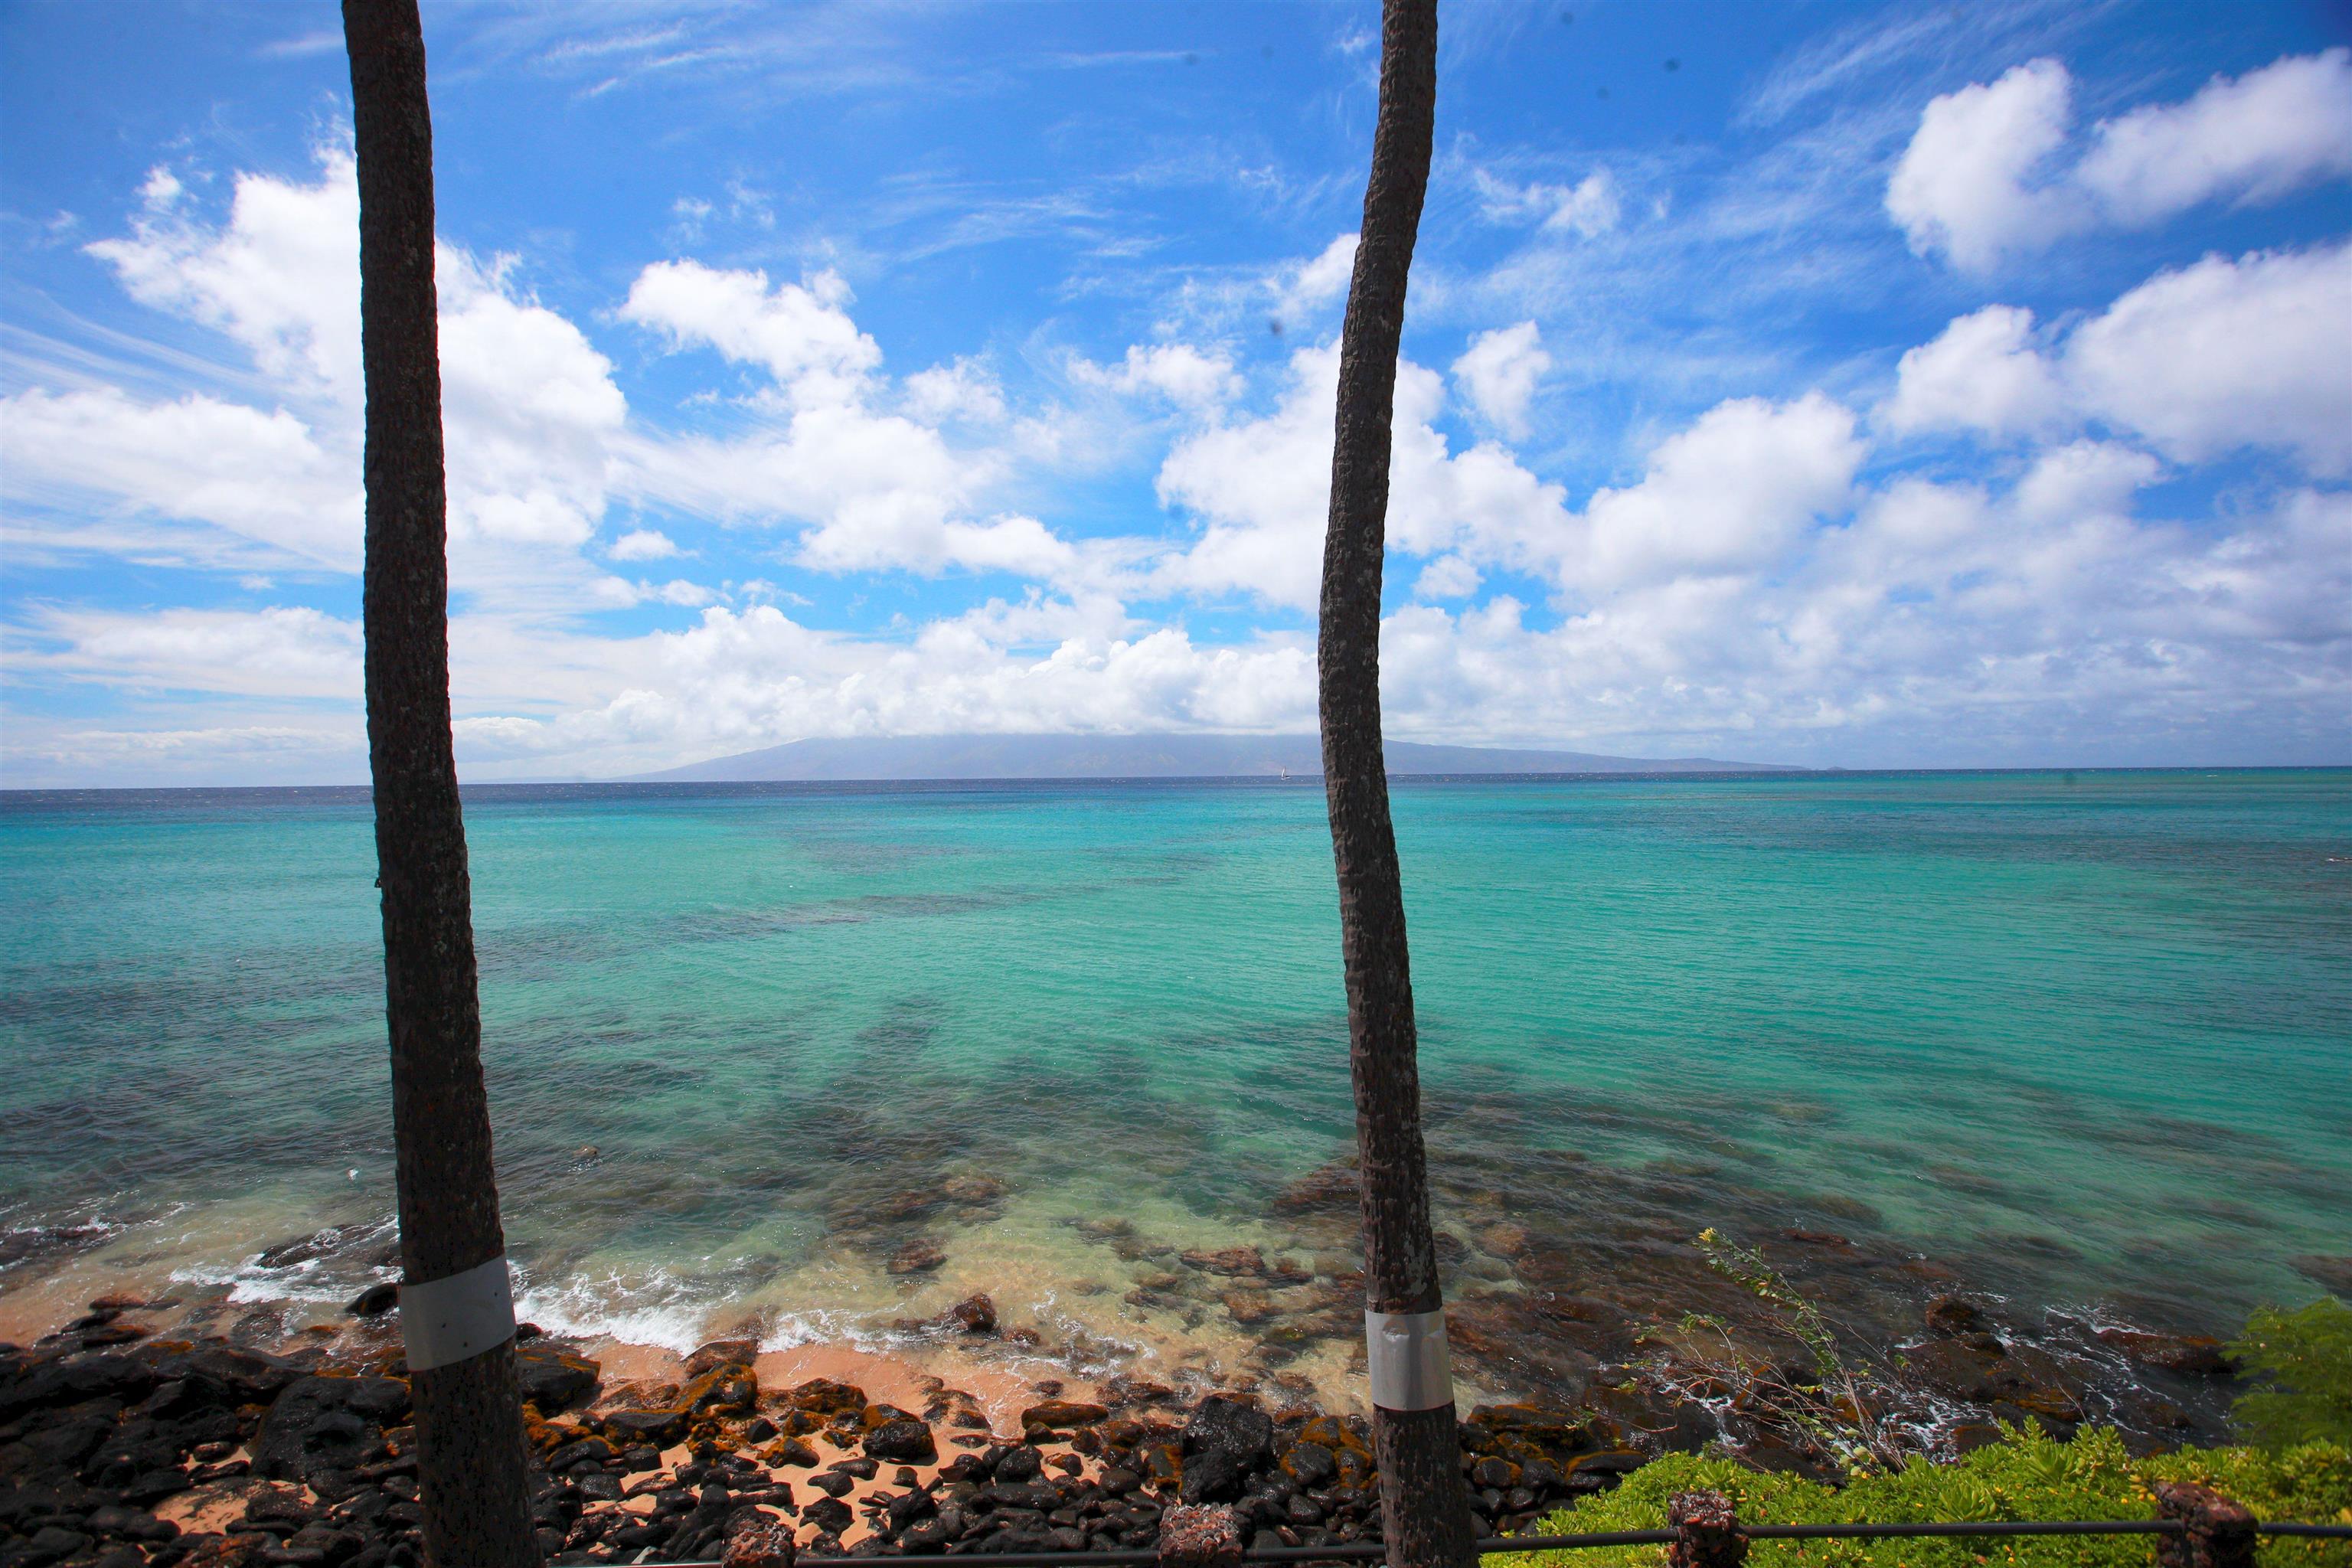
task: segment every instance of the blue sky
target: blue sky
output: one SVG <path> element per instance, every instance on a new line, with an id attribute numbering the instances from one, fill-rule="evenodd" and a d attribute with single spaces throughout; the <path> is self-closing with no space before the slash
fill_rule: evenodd
<path id="1" fill-rule="evenodd" d="M 1383 664 L 1390 731 L 1404 738 L 1859 765 L 2352 763 L 2352 21 L 2342 5 L 1446 4 L 1436 153 L 1405 332 Z M 1311 729 L 1312 644 L 1336 340 L 1374 108 L 1378 11 L 1370 5 L 733 5 L 428 6 L 452 492 L 454 680 L 461 766 L 470 778 L 610 776 L 818 733 Z M 357 781 L 366 771 L 359 689 L 356 259 L 346 68 L 331 5 L 15 5 L 0 11 L 0 776 L 9 784 Z"/>

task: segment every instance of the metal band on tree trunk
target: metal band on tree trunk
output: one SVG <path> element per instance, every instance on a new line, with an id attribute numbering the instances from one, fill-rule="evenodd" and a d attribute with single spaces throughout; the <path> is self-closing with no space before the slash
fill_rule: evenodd
<path id="1" fill-rule="evenodd" d="M 1444 1314 L 1442 1310 L 1420 1313 L 1387 1313 L 1367 1310 L 1365 1316 L 1371 1404 L 1377 1407 L 1395 1411 L 1417 1411 L 1439 1408 L 1454 1403 Z"/>
<path id="2" fill-rule="evenodd" d="M 516 1326 L 507 1259 L 501 1255 L 472 1268 L 432 1281 L 403 1284 L 398 1298 L 407 1366 L 412 1373 L 462 1362 L 512 1338 Z"/>

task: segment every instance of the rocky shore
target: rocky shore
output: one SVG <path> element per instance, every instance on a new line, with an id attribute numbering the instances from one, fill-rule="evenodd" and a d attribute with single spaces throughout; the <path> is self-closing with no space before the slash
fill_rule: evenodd
<path id="1" fill-rule="evenodd" d="M 541 1541 L 550 1555 L 580 1562 L 707 1558 L 755 1515 L 814 1555 L 1147 1546 L 1177 1500 L 1234 1501 L 1253 1535 L 1299 1546 L 1366 1539 L 1378 1531 L 1377 1488 L 1364 1427 L 1356 1181 L 1345 1163 L 1309 1172 L 1238 1221 L 1069 1213 L 1059 1192 L 1021 1191 L 969 1165 L 863 1176 L 829 1221 L 825 1272 L 784 1285 L 760 1274 L 709 1309 L 690 1355 L 603 1334 L 524 1331 L 521 1345 Z M 1432 1173 L 1466 1466 L 1486 1531 L 1512 1532 L 1664 1453 L 1719 1447 L 1759 1467 L 1833 1479 L 1856 1458 L 1949 1458 L 2030 1418 L 2060 1436 L 2095 1422 L 2142 1452 L 2217 1439 L 2237 1381 L 2221 1344 L 2158 1303 L 2049 1310 L 2007 1297 L 1850 1215 L 1853 1233 L 1822 1226 L 1829 1198 L 1792 1216 L 1784 1201 L 1686 1163 L 1605 1171 L 1566 1153 L 1459 1147 Z M 413 1563 L 419 1519 L 388 1219 L 352 1219 L 239 1251 L 230 1274 L 195 1268 L 132 1229 L 67 1226 L 1 1237 L 0 1372 L 0 1564 Z M 844 1334 L 813 1339 L 788 1310 L 840 1288 L 872 1302 Z M 1693 1236 L 1692 1215 L 1716 1215 L 1745 1246 Z M 2327 1284 L 2352 1264 L 2315 1257 L 2294 1266 Z"/>
<path id="2" fill-rule="evenodd" d="M 940 1377 L 895 1368 L 889 1398 L 835 1377 L 763 1381 L 759 1341 L 743 1336 L 610 1370 L 584 1344 L 523 1327 L 519 1348 L 540 1543 L 559 1563 L 714 1559 L 735 1535 L 789 1532 L 803 1555 L 1149 1548 L 1176 1502 L 1232 1503 L 1251 1542 L 1305 1547 L 1378 1538 L 1378 1481 L 1364 1421 L 1300 1398 L 1298 1380 L 1235 1373 L 1220 1388 L 1180 1390 L 1129 1373 L 1087 1384 L 1048 1377 L 981 1395 Z M 190 1333 L 221 1316 L 177 1300 L 110 1297 L 28 1348 L 0 1346 L 0 1565 L 295 1564 L 373 1568 L 421 1561 L 414 1426 L 388 1291 L 356 1298 L 342 1320 L 260 1345 L 268 1312 L 237 1315 L 224 1333 Z M 1463 1460 L 1482 1533 L 1520 1532 L 1573 1497 L 1606 1489 L 1660 1453 L 1724 1444 L 1759 1466 L 1837 1474 L 1843 1443 L 1913 1401 L 1958 1411 L 1939 1439 L 1960 1449 L 1997 1435 L 1994 1420 L 2034 1418 L 2063 1432 L 2084 1417 L 2093 1389 L 2062 1356 L 2013 1337 L 1986 1304 L 1949 1291 L 1927 1299 L 1895 1382 L 1874 1373 L 1835 1386 L 1686 1316 L 1682 1345 L 1630 1332 L 1622 1311 L 1558 1290 L 1531 1289 L 1524 1308 L 1556 1324 L 1554 1355 L 1616 1335 L 1642 1359 L 1594 1363 L 1575 1399 L 1537 1397 L 1475 1406 L 1462 1423 Z M 2093 1342 L 2177 1380 L 2227 1381 L 2231 1368 L 2213 1341 L 2110 1327 Z M 978 1295 L 904 1331 L 967 1348 L 985 1366 L 990 1347 L 1030 1351 Z M 1183 1262 L 1197 1275 L 1286 1289 L 1282 1262 L 1242 1247 Z M 1467 1363 L 1528 1352 L 1472 1300 L 1454 1331 Z M 1839 1237 L 1782 1238 L 1791 1256 L 1850 1249 Z M 1696 1353 L 1706 1331 L 1734 1351 Z"/>
<path id="3" fill-rule="evenodd" d="M 519 1348 L 541 1546 L 560 1563 L 710 1558 L 753 1524 L 791 1530 L 812 1556 L 1150 1547 L 1167 1507 L 1179 1501 L 1233 1503 L 1258 1539 L 1298 1547 L 1378 1538 L 1378 1483 L 1364 1421 L 1236 1391 L 1184 1402 L 1171 1388 L 1129 1375 L 1076 1394 L 1049 1379 L 1003 1432 L 971 1394 L 934 1380 L 919 1410 L 871 1400 L 862 1388 L 826 1378 L 763 1389 L 752 1341 L 712 1342 L 682 1362 L 683 1383 L 611 1382 L 578 1348 L 530 1331 Z M 89 1322 L 30 1351 L 0 1350 L 0 1563 L 304 1564 L 367 1568 L 419 1562 L 419 1513 L 407 1387 L 395 1346 L 353 1362 L 361 1342 L 261 1351 L 215 1340 L 138 1338 L 122 1321 L 147 1304 L 121 1300 L 94 1306 Z M 1602 1414 L 1516 1405 L 1478 1408 L 1464 1424 L 1465 1462 L 1484 1531 L 1518 1531 L 1570 1497 L 1607 1488 L 1658 1449 L 1658 1437 Z M 992 1333 L 992 1304 L 962 1302 L 955 1332 Z"/>

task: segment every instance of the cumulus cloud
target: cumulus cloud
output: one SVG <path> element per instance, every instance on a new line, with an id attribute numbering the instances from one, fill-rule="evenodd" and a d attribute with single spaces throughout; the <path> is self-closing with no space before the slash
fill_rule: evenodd
<path id="1" fill-rule="evenodd" d="M 2147 225 L 2210 199 L 2269 202 L 2318 180 L 2352 174 L 2352 50 L 2339 46 L 2315 56 L 2290 57 L 2234 79 L 2217 75 L 2190 100 L 2181 104 L 2145 106 L 2099 125 L 2075 175 L 2119 223 Z"/>
<path id="2" fill-rule="evenodd" d="M 1818 392 L 1784 405 L 1753 397 L 1726 401 L 1654 448 L 1638 485 L 1597 492 L 1582 514 L 1560 568 L 1563 584 L 1588 596 L 1645 583 L 1754 573 L 1787 556 L 1811 521 L 1842 508 L 1864 453 L 1851 411 Z"/>
<path id="3" fill-rule="evenodd" d="M 985 426 L 1001 424 L 1008 417 L 1008 408 L 997 378 L 983 366 L 969 359 L 959 359 L 950 365 L 933 367 L 906 377 L 904 387 L 906 410 L 914 419 L 931 424 L 959 421 Z"/>
<path id="4" fill-rule="evenodd" d="M 1955 321 L 1935 342 L 1905 354 L 1883 419 L 1891 429 L 1974 428 L 2002 437 L 2058 434 L 2091 420 L 2142 438 L 2176 461 L 2197 462 L 2247 447 L 2291 453 L 2315 473 L 2337 476 L 2352 467 L 2352 242 L 2301 251 L 2256 252 L 2234 259 L 2217 256 L 2152 277 L 2052 346 L 2037 342 L 2030 312 L 2015 307 L 1992 306 Z"/>
<path id="5" fill-rule="evenodd" d="M 1208 409 L 1238 396 L 1244 386 L 1229 355 L 1222 352 L 1205 352 L 1188 343 L 1175 342 L 1151 345 L 1129 345 L 1121 363 L 1106 367 L 1080 358 L 1071 363 L 1072 376 L 1082 384 L 1106 387 L 1129 395 L 1151 393 L 1186 408 Z"/>
<path id="6" fill-rule="evenodd" d="M 1278 269 L 1269 284 L 1276 295 L 1277 317 L 1287 321 L 1310 319 L 1336 302 L 1344 300 L 1351 281 L 1358 235 L 1352 232 L 1337 237 L 1314 258 Z"/>
<path id="7" fill-rule="evenodd" d="M 1932 100 L 1889 181 L 1885 205 L 1918 255 L 1940 251 L 1963 270 L 1986 271 L 2011 251 L 2037 247 L 2082 225 L 2085 215 L 2075 194 L 2036 178 L 2065 142 L 2072 116 L 2070 75 L 2058 60 L 2040 59 L 2014 68 L 1991 84 L 1975 84 Z"/>
<path id="8" fill-rule="evenodd" d="M 2146 226 L 2210 200 L 2270 202 L 2312 183 L 2352 174 L 2352 51 L 2338 47 L 2313 56 L 2288 57 L 2236 79 L 2217 76 L 2185 103 L 2142 106 L 2095 126 L 2089 147 L 2070 165 L 2060 156 L 2073 142 L 2073 79 L 2062 62 L 2043 58 L 2015 68 L 1990 84 L 1975 84 L 1931 100 L 1887 186 L 1885 206 L 1919 255 L 1941 253 L 1963 271 L 1983 272 L 2066 236 L 2105 225 Z"/>
<path id="9" fill-rule="evenodd" d="M 1208 595 L 1239 592 L 1275 605 L 1311 608 L 1319 593 L 1321 546 L 1327 520 L 1338 367 L 1336 344 L 1295 352 L 1290 362 L 1290 384 L 1273 413 L 1199 432 L 1180 441 L 1161 466 L 1158 485 L 1161 500 L 1199 518 L 1202 531 L 1189 547 L 1160 563 L 1154 580 L 1163 591 Z M 1418 555 L 1454 550 L 1481 561 L 1523 560 L 1557 539 L 1561 515 L 1561 490 L 1538 479 L 1500 447 L 1487 442 L 1456 455 L 1434 425 L 1444 405 L 1443 384 L 1435 373 L 1406 360 L 1400 364 L 1394 402 L 1389 541 L 1392 549 Z"/>
<path id="10" fill-rule="evenodd" d="M 1437 557 L 1421 571 L 1413 585 L 1413 597 L 1426 601 L 1468 598 L 1477 593 L 1482 582 L 1482 575 L 1477 567 L 1461 556 L 1449 554 Z"/>
<path id="11" fill-rule="evenodd" d="M 37 393 L 11 401 L 10 420 L 59 436 L 58 446 L 28 447 L 33 481 L 78 486 L 85 504 L 124 506 L 225 529 L 312 563 L 352 571 L 360 559 L 360 426 L 363 398 L 359 353 L 356 174 L 349 153 L 327 150 L 310 184 L 254 174 L 238 177 L 225 223 L 207 225 L 150 178 L 146 210 L 125 237 L 88 247 L 142 303 L 222 331 L 286 401 L 269 413 L 198 395 L 173 404 L 142 404 L 111 389 L 36 404 Z M 581 581 L 573 552 L 592 536 L 604 506 L 606 446 L 627 415 L 609 364 L 573 323 L 514 290 L 502 263 L 488 263 L 446 244 L 436 250 L 454 581 L 462 588 L 498 593 L 535 576 Z M 213 477 L 184 498 L 171 495 L 191 474 Z"/>
<path id="12" fill-rule="evenodd" d="M 616 561 L 631 562 L 668 558 L 680 553 L 677 547 L 666 534 L 656 530 L 638 529 L 621 535 L 607 551 L 608 556 Z"/>
<path id="13" fill-rule="evenodd" d="M 2158 274 L 2101 310 L 2046 324 L 2006 303 L 1971 311 L 1903 357 L 1874 431 L 1979 430 L 2005 444 L 1974 473 L 1939 450 L 1932 478 L 1868 447 L 1851 409 L 1820 392 L 1699 399 L 1623 473 L 1538 471 L 1513 448 L 1541 415 L 1544 333 L 1519 308 L 1487 317 L 1449 372 L 1400 365 L 1389 542 L 1404 600 L 1384 625 L 1384 702 L 1399 735 L 1854 759 L 1985 761 L 2007 743 L 2112 745 L 2233 708 L 2320 734 L 2352 723 L 2352 500 L 2317 481 L 2352 468 L 2344 424 L 2352 246 L 2209 258 Z M 451 630 L 460 747 L 470 775 L 623 773 L 805 735 L 983 730 L 1305 729 L 1313 723 L 1313 630 L 1328 476 L 1336 349 L 1295 350 L 1267 405 L 1253 403 L 1235 349 L 1167 341 L 1066 368 L 1073 381 L 1186 411 L 1149 426 L 1167 527 L 1143 538 L 1083 539 L 1056 531 L 1057 480 L 1097 478 L 1086 439 L 1024 413 L 982 360 L 957 359 L 896 379 L 831 274 L 788 282 L 677 258 L 642 269 L 609 330 L 738 365 L 663 428 L 632 413 L 591 336 L 521 288 L 522 263 L 441 250 L 457 605 Z M 348 160 L 331 154 L 311 177 L 240 179 L 223 216 L 203 217 L 204 190 L 151 178 L 138 218 L 97 255 L 132 294 L 238 350 L 236 373 L 162 396 L 65 378 L 5 400 L 9 548 L 216 567 L 273 599 L 357 563 L 359 527 L 355 262 Z M 357 773 L 358 631 L 348 616 L 280 604 L 263 610 L 20 608 L 7 628 L 12 677 L 131 694 L 169 718 L 150 730 L 11 715 L 10 763 L 186 780 L 226 757 Z M 2065 79 L 2026 68 L 1944 115 L 2007 140 L 2007 186 L 1958 170 L 1967 138 L 1944 123 L 1905 187 L 1936 253 L 2020 255 L 2054 221 L 2035 195 L 2062 191 L 2106 223 L 2183 200 L 2258 198 L 2325 174 L 2287 139 L 2151 195 L 2158 154 L 2099 149 L 2209 143 L 2286 90 L 2256 72 L 2148 117 L 2096 128 L 2074 166 Z M 928 589 L 881 632 L 826 630 L 799 596 L 740 580 L 783 562 L 823 573 L 982 574 L 983 584 Z M 1344 295 L 1355 241 L 1345 236 L 1311 259 L 1242 275 L 1233 297 L 1325 312 Z M 2191 487 L 2151 487 L 2243 447 L 2287 454 L 2208 517 L 2140 516 Z M 1492 217 L 1580 232 L 1575 187 L 1497 187 Z M 1212 638 L 1145 605 L 1247 601 L 1277 613 Z M 649 563 L 740 548 L 768 558 L 663 581 Z M 1450 404 L 1479 422 L 1466 448 L 1440 432 Z M 2297 101 L 2325 105 L 2333 65 L 2321 56 Z M 625 636 L 593 610 L 646 605 Z"/>
<path id="14" fill-rule="evenodd" d="M 1553 366 L 1551 357 L 1541 348 L 1539 329 L 1533 321 L 1483 332 L 1474 338 L 1468 350 L 1453 363 L 1452 374 L 1472 405 L 1486 421 L 1510 437 L 1522 437 L 1528 433 L 1528 407 L 1538 379 Z"/>
<path id="15" fill-rule="evenodd" d="M 2032 311 L 1996 304 L 1953 321 L 1934 342 L 1905 352 L 1898 365 L 1896 391 L 1880 416 L 1886 427 L 1900 432 L 1945 427 L 1976 427 L 2002 437 L 2050 430 L 2069 417 L 2065 394 L 2055 370 L 2035 342 Z"/>
<path id="16" fill-rule="evenodd" d="M 832 270 L 817 272 L 802 283 L 783 283 L 771 289 L 764 271 L 716 269 L 691 259 L 649 265 L 640 272 L 619 312 L 623 319 L 659 331 L 677 347 L 709 346 L 733 363 L 760 364 L 794 405 L 812 406 L 853 400 L 863 395 L 865 378 L 880 366 L 882 354 L 873 338 L 858 330 L 845 309 L 852 297 L 845 282 Z"/>
<path id="17" fill-rule="evenodd" d="M 2186 268 L 2162 273 L 2122 297 L 2102 315 L 2076 329 L 2067 346 L 2067 373 L 2085 406 L 2115 425 L 2137 432 L 2178 460 L 2197 460 L 2247 445 L 2294 451 L 2317 472 L 2338 475 L 2352 468 L 2352 242 L 2300 252 L 2259 252 L 2237 258 L 2210 257 Z"/>

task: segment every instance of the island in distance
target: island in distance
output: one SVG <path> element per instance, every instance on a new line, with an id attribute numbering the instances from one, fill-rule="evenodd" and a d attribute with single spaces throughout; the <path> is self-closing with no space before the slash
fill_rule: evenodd
<path id="1" fill-rule="evenodd" d="M 984 734 L 807 739 L 636 776 L 632 782 L 693 783 L 855 781 L 1113 779 L 1318 776 L 1321 771 L 1319 742 L 1315 735 L 1203 734 Z M 1652 759 L 1545 750 L 1485 748 L 1389 741 L 1385 752 L 1391 775 L 1748 773 L 1804 771 L 1776 765 L 1695 757 Z"/>

